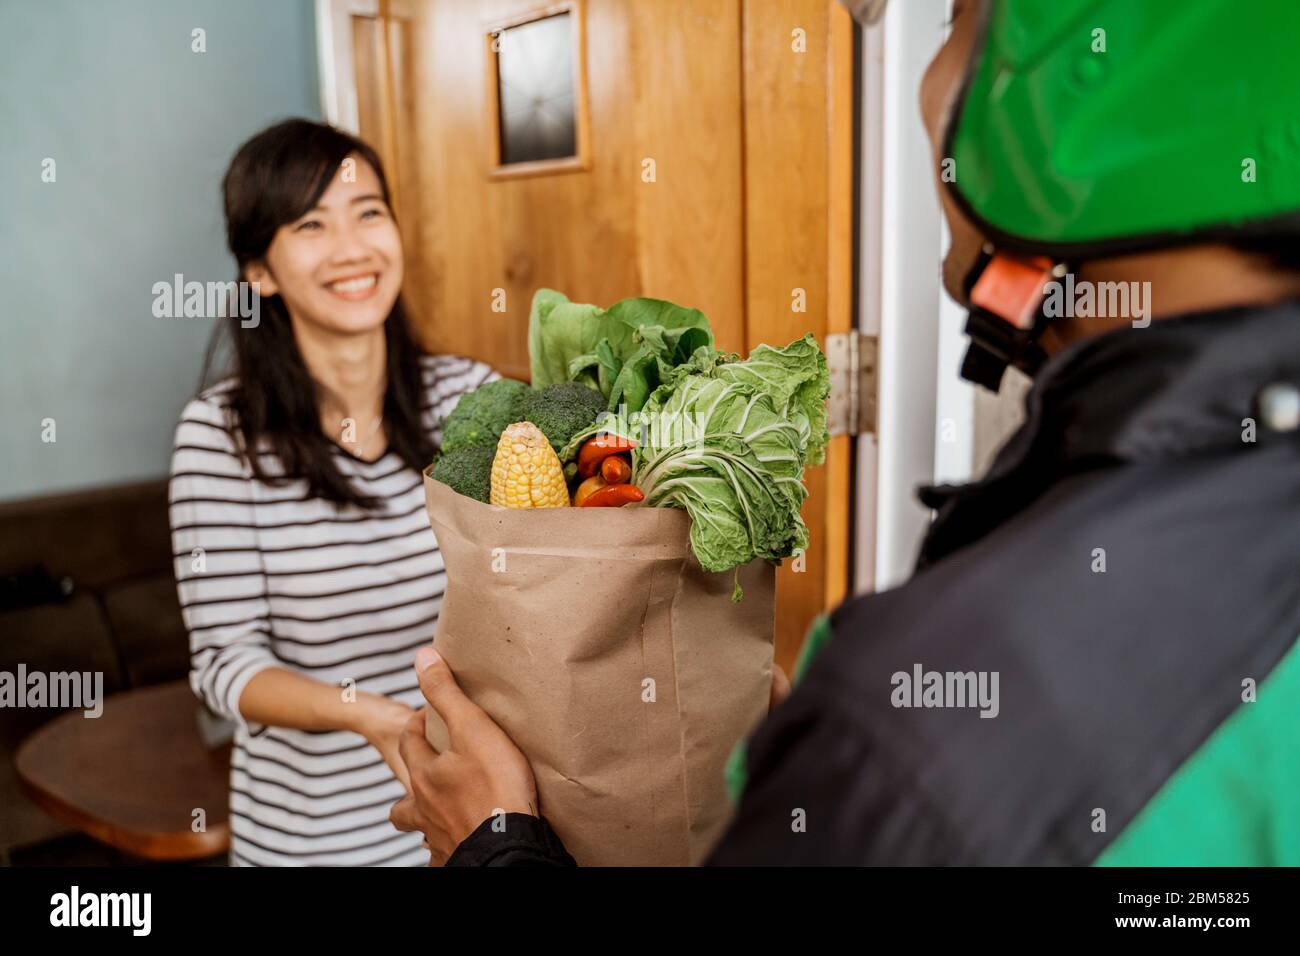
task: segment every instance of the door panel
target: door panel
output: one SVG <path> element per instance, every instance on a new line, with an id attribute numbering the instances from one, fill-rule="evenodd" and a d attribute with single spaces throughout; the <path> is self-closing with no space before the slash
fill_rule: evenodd
<path id="1" fill-rule="evenodd" d="M 622 0 L 585 0 L 577 6 L 584 19 L 591 154 L 590 169 L 518 178 L 490 178 L 488 147 L 495 121 L 487 86 L 487 33 L 491 25 L 546 7 L 530 0 L 426 0 L 407 4 L 412 9 L 413 149 L 422 159 L 416 173 L 419 217 L 426 234 L 409 252 L 414 281 L 407 292 L 427 345 L 492 361 L 504 374 L 527 377 L 526 326 L 531 293 L 541 285 L 559 289 L 575 300 L 607 304 L 632 294 L 654 295 L 689 303 L 709 313 L 722 344 L 735 349 L 742 345 L 739 43 L 723 43 L 724 56 L 711 51 L 719 31 L 738 37 L 739 10 L 734 0 L 632 5 Z M 651 22 L 660 6 L 673 23 Z M 653 161 L 653 181 L 642 176 L 646 160 Z M 501 289 L 506 312 L 492 311 Z M 685 113 L 673 106 L 688 99 Z"/>

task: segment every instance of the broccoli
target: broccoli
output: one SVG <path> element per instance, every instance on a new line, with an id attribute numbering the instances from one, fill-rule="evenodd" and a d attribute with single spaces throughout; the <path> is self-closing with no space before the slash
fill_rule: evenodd
<path id="1" fill-rule="evenodd" d="M 461 494 L 488 503 L 490 499 L 491 472 L 496 449 L 494 444 L 481 444 L 462 447 L 442 454 L 433 466 L 431 476 Z"/>
<path id="2" fill-rule="evenodd" d="M 578 383 L 557 383 L 531 392 L 525 404 L 524 417 L 536 425 L 546 436 L 558 454 L 564 449 L 572 436 L 592 425 L 600 413 L 606 410 L 606 400 L 600 391 Z"/>
<path id="3" fill-rule="evenodd" d="M 498 379 L 483 385 L 473 391 L 463 395 L 444 423 L 442 449 L 447 452 L 478 445 L 495 446 L 501 434 L 507 426 L 524 419 L 524 404 L 532 389 L 525 383 L 510 379 Z"/>

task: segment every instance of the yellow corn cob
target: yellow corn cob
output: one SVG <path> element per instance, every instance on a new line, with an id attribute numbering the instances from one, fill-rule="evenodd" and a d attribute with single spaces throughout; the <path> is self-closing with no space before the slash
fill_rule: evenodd
<path id="1" fill-rule="evenodd" d="M 567 507 L 570 503 L 561 464 L 549 441 L 535 424 L 524 421 L 507 426 L 499 440 L 491 471 L 490 504 L 513 508 Z"/>

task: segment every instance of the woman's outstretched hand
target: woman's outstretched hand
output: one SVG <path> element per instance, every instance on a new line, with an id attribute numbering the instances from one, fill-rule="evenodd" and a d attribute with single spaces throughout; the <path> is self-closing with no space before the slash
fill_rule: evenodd
<path id="1" fill-rule="evenodd" d="M 447 663 L 429 646 L 418 651 L 415 664 L 422 692 L 430 707 L 441 717 L 449 732 L 450 746 L 439 754 L 425 739 L 425 709 L 410 718 L 400 736 L 399 751 L 409 775 L 408 795 L 395 805 L 389 819 L 399 830 L 423 832 L 431 852 L 431 865 L 441 865 L 482 822 L 498 812 L 537 815 L 536 783 L 526 758 L 499 726 L 461 691 Z"/>
<path id="2" fill-rule="evenodd" d="M 411 789 L 407 769 L 399 754 L 399 742 L 402 731 L 416 712 L 402 703 L 380 695 L 358 695 L 357 703 L 362 705 L 355 729 L 379 752 L 395 775 L 409 793 Z"/>

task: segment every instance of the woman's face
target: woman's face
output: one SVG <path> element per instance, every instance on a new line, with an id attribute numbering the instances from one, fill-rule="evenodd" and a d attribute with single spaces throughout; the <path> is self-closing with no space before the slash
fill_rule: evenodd
<path id="1" fill-rule="evenodd" d="M 263 262 L 248 266 L 248 280 L 260 283 L 262 296 L 280 295 L 294 321 L 314 326 L 317 330 L 346 335 L 364 333 L 382 325 L 393 308 L 404 276 L 401 237 L 391 212 L 384 200 L 378 176 L 368 163 L 354 155 L 340 169 L 314 208 L 276 232 Z"/>
<path id="2" fill-rule="evenodd" d="M 963 280 L 975 263 L 985 239 L 956 206 L 940 177 L 943 161 L 944 136 L 967 65 L 973 53 L 981 4 L 987 0 L 954 0 L 950 36 L 928 67 L 921 85 L 920 102 L 922 117 L 931 143 L 941 203 L 951 234 L 951 243 L 943 264 L 943 277 L 946 290 L 957 302 L 964 302 Z M 960 182 L 961 169 L 953 171 Z"/>

